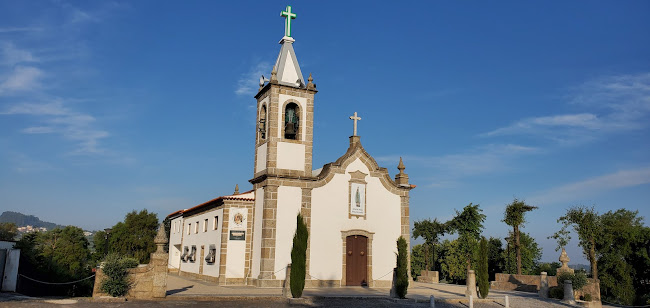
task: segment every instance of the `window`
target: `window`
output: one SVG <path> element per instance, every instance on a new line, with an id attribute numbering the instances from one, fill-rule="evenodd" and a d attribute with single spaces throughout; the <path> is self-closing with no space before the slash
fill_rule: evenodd
<path id="1" fill-rule="evenodd" d="M 207 232 L 208 226 L 207 228 L 208 224 L 208 219 L 205 219 L 204 223 L 203 232 Z"/>
<path id="2" fill-rule="evenodd" d="M 285 132 L 284 133 L 284 139 L 291 139 L 295 140 L 298 139 L 299 125 L 300 121 L 299 120 L 299 109 L 297 104 L 293 103 L 288 103 L 285 110 L 284 128 Z"/>
<path id="3" fill-rule="evenodd" d="M 213 223 L 213 230 L 217 230 L 218 228 L 218 224 L 219 220 L 218 216 L 214 216 Z"/>
<path id="4" fill-rule="evenodd" d="M 260 134 L 260 139 L 262 139 L 262 140 L 266 138 L 266 124 L 267 112 L 266 107 L 264 104 L 260 113 L 260 119 L 258 125 L 258 130 Z"/>
<path id="5" fill-rule="evenodd" d="M 190 222 L 188 225 L 187 233 L 189 236 L 191 232 L 191 228 L 192 224 Z"/>
<path id="6" fill-rule="evenodd" d="M 195 228 L 195 234 L 198 234 L 199 226 L 199 221 L 196 221 Z"/>

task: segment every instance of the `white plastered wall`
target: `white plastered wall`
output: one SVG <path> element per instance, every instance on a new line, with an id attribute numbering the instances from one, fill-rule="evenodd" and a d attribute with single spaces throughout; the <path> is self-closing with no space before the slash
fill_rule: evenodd
<path id="1" fill-rule="evenodd" d="M 305 151 L 306 149 L 304 144 L 291 143 L 285 142 L 277 142 L 277 168 L 282 169 L 297 170 L 301 171 L 305 169 Z"/>
<path id="2" fill-rule="evenodd" d="M 302 189 L 299 187 L 294 187 L 278 186 L 277 201 L 276 243 L 275 256 L 275 270 L 277 271 L 287 266 L 291 261 L 291 251 L 293 243 L 293 239 L 296 229 L 296 215 L 300 212 L 302 199 Z M 285 279 L 286 271 L 280 271 L 275 274 L 276 279 Z"/>
<path id="3" fill-rule="evenodd" d="M 169 251 L 168 266 L 169 268 L 178 269 L 180 266 L 180 256 L 182 253 L 182 246 L 180 249 L 176 249 L 176 247 L 181 245 L 182 241 L 182 235 L 183 227 L 182 229 L 183 219 L 181 215 L 179 217 L 172 219 L 170 224 L 171 230 L 170 229 Z"/>
<path id="4" fill-rule="evenodd" d="M 279 104 L 277 122 L 278 120 L 278 128 L 277 138 L 283 138 L 283 129 L 284 125 L 283 120 L 283 116 L 285 103 L 289 100 L 298 104 L 300 111 L 300 129 L 301 133 L 300 135 L 301 141 L 305 141 L 306 114 L 307 101 L 306 98 L 299 97 L 283 94 L 279 94 Z"/>
<path id="5" fill-rule="evenodd" d="M 263 213 L 264 191 L 264 187 L 258 188 L 255 192 L 254 214 L 255 220 L 254 219 L 253 233 L 252 256 L 253 260 L 252 269 L 252 277 L 257 278 L 259 274 L 260 270 L 261 253 L 262 231 Z"/>
<path id="6" fill-rule="evenodd" d="M 259 172 L 266 169 L 267 153 L 267 144 L 269 143 L 265 143 L 258 147 L 257 151 L 256 164 L 255 173 Z"/>
<path id="7" fill-rule="evenodd" d="M 310 274 L 319 279 L 328 280 L 342 280 L 342 244 L 341 231 L 345 231 L 357 229 L 374 233 L 372 244 L 372 273 L 369 273 L 370 279 L 392 280 L 392 275 L 383 275 L 391 272 L 395 265 L 396 241 L 401 234 L 401 226 L 400 197 L 390 192 L 383 186 L 378 178 L 366 176 L 366 219 L 354 217 L 349 218 L 349 188 L 350 172 L 360 171 L 366 174 L 370 173 L 365 164 L 357 159 L 346 168 L 346 174 L 336 174 L 328 184 L 312 190 L 311 213 L 312 217 L 310 239 Z"/>
<path id="8" fill-rule="evenodd" d="M 196 254 L 196 258 L 194 262 L 186 261 L 187 262 L 180 261 L 180 270 L 186 272 L 199 273 L 200 264 L 203 264 L 203 275 L 218 277 L 219 273 L 220 256 L 222 223 L 223 215 L 223 209 L 214 209 L 204 213 L 184 219 L 184 223 L 181 232 L 184 232 L 181 248 L 181 254 L 186 245 L 190 251 L 193 244 L 197 247 Z M 206 263 L 205 258 L 209 252 L 210 245 L 215 245 L 216 251 L 215 263 Z M 216 231 L 214 227 L 214 217 L 218 215 L 218 221 Z M 209 224 L 205 233 L 203 227 L 206 218 Z M 195 225 L 198 220 L 199 228 L 198 233 L 195 233 Z M 204 255 L 201 259 L 201 246 L 204 245 Z M 189 222 L 192 226 L 189 235 L 187 232 Z"/>
<path id="9" fill-rule="evenodd" d="M 248 219 L 248 208 L 243 208 L 231 207 L 229 210 L 229 228 L 227 247 L 226 272 L 226 278 L 244 278 L 245 270 L 245 256 L 246 240 L 230 240 L 230 231 L 242 231 L 247 232 L 246 228 Z M 235 222 L 235 218 L 238 213 L 243 216 L 242 224 L 238 226 Z"/>

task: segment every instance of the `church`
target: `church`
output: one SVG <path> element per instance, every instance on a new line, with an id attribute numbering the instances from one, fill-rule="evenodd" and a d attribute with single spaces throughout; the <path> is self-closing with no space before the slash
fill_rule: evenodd
<path id="1" fill-rule="evenodd" d="M 330 286 L 334 287 L 345 286 L 390 287 L 396 262 L 396 241 L 402 235 L 409 243 L 410 233 L 409 208 L 409 193 L 415 186 L 410 184 L 401 158 L 397 167 L 398 173 L 393 177 L 365 151 L 357 134 L 357 121 L 362 119 L 355 113 L 350 118 L 353 122 L 353 132 L 347 150 L 342 156 L 318 169 L 312 169 L 313 135 L 317 91 L 311 73 L 305 81 L 293 45 L 295 41 L 291 34 L 291 24 L 296 15 L 289 5 L 280 15 L 285 18 L 285 35 L 280 41 L 280 52 L 268 79 L 261 77 L 259 90 L 255 97 L 257 101 L 255 138 L 254 173 L 249 181 L 252 185 L 252 190 L 240 193 L 237 187 L 233 195 L 221 196 L 190 208 L 177 211 L 166 217 L 171 221 L 169 251 L 169 271 L 182 275 L 212 281 L 222 285 L 248 285 L 260 287 L 279 287 L 283 285 L 291 259 L 292 242 L 296 227 L 296 215 L 301 212 L 309 231 L 305 287 Z"/>

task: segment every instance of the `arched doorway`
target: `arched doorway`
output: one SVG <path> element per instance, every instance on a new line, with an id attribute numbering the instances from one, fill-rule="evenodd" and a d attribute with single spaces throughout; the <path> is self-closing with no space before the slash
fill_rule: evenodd
<path id="1" fill-rule="evenodd" d="M 346 286 L 368 286 L 368 237 L 361 235 L 351 235 L 346 237 Z"/>

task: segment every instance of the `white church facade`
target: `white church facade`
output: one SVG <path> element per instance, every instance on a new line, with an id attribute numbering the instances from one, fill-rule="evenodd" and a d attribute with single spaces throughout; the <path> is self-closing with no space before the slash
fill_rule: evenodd
<path id="1" fill-rule="evenodd" d="M 262 287 L 280 287 L 285 280 L 287 265 L 291 263 L 291 252 L 297 214 L 302 213 L 309 231 L 307 254 L 306 287 L 325 286 L 353 286 L 390 287 L 393 277 L 392 273 L 396 263 L 396 242 L 399 237 L 410 238 L 409 205 L 409 192 L 416 186 L 409 184 L 401 158 L 398 167 L 399 172 L 393 179 L 364 149 L 356 133 L 357 115 L 350 117 L 354 122 L 354 133 L 349 139 L 349 147 L 341 157 L 317 170 L 312 169 L 314 113 L 316 87 L 311 76 L 305 80 L 300 69 L 293 46 L 294 40 L 291 36 L 291 20 L 295 15 L 289 6 L 282 14 L 286 18 L 285 35 L 280 42 L 281 48 L 269 80 L 262 78 L 256 98 L 257 102 L 254 167 L 251 191 L 217 198 L 191 208 L 177 211 L 167 216 L 171 220 L 169 270 L 180 274 L 213 281 L 226 285 L 250 285 Z"/>

